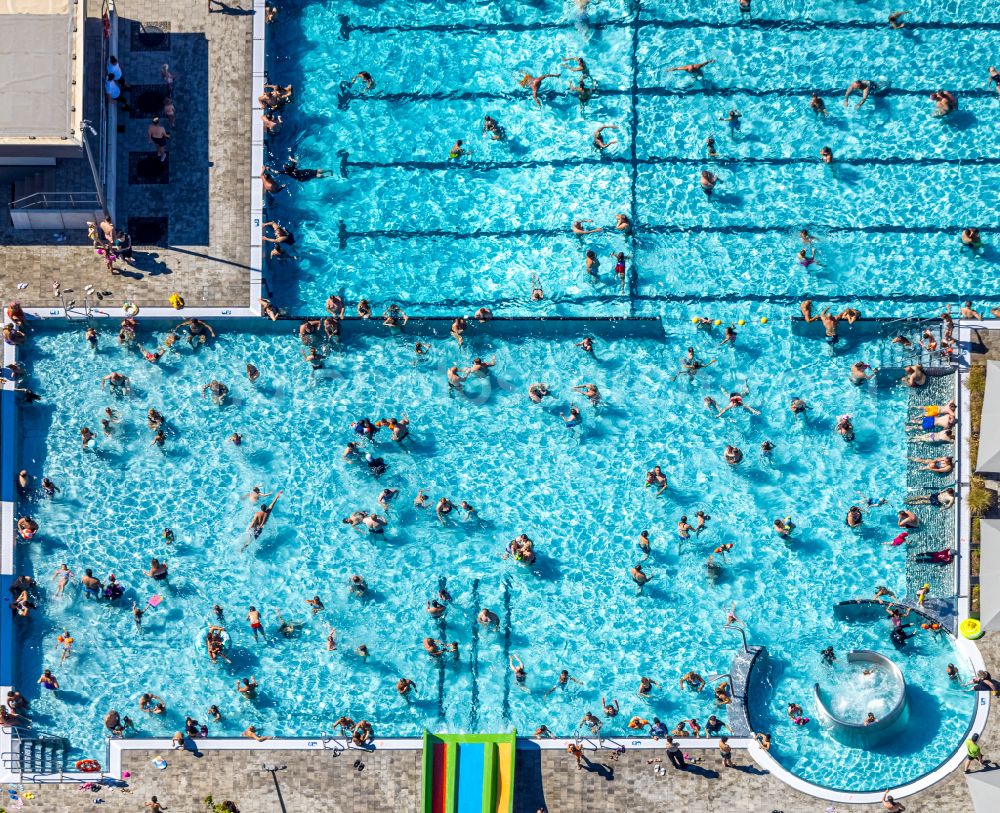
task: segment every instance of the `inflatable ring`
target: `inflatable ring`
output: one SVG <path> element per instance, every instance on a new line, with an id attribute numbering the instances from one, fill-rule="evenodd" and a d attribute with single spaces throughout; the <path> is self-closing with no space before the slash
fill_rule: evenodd
<path id="1" fill-rule="evenodd" d="M 122 308 L 125 313 L 130 316 L 136 316 L 139 312 L 139 308 L 134 303 L 130 302 L 124 302 Z"/>
<path id="2" fill-rule="evenodd" d="M 100 772 L 100 764 L 98 761 L 91 759 L 84 759 L 76 762 L 75 765 L 78 771 L 87 773 Z"/>
<path id="3" fill-rule="evenodd" d="M 979 620 L 969 618 L 962 621 L 959 626 L 959 630 L 962 636 L 970 640 L 975 640 L 980 638 L 985 634 L 982 628 Z"/>

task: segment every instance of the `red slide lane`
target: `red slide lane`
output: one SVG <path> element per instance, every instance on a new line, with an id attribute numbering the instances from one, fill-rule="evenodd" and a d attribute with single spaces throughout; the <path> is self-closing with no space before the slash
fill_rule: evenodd
<path id="1" fill-rule="evenodd" d="M 448 771 L 447 760 L 447 751 L 445 743 L 434 743 L 433 748 L 432 785 L 432 813 L 447 813 L 446 806 L 446 795 Z"/>

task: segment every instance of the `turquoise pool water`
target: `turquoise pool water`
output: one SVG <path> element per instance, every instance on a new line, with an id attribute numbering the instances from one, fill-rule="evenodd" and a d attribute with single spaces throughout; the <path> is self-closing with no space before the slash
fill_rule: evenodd
<path id="1" fill-rule="evenodd" d="M 22 466 L 61 488 L 53 500 L 35 495 L 19 505 L 41 525 L 36 539 L 17 548 L 18 567 L 42 584 L 40 610 L 19 621 L 18 685 L 30 698 L 37 728 L 65 733 L 81 755 L 102 756 L 102 717 L 111 707 L 133 718 L 141 735 L 168 735 L 215 703 L 224 717 L 209 733 L 237 735 L 250 723 L 266 734 L 315 735 L 343 714 L 371 720 L 378 735 L 417 735 L 423 730 L 533 730 L 544 723 L 555 735 L 571 735 L 587 709 L 601 716 L 600 697 L 618 699 L 622 714 L 605 722 L 605 733 L 623 735 L 633 714 L 674 723 L 720 714 L 711 693 L 680 690 L 682 673 L 726 673 L 739 638 L 721 627 L 733 603 L 753 642 L 769 647 L 772 663 L 756 704 L 781 760 L 812 781 L 855 789 L 911 780 L 952 751 L 971 719 L 974 695 L 951 689 L 942 665 L 959 659 L 948 640 L 921 634 L 899 658 L 910 686 L 934 702 L 937 725 L 924 739 L 898 743 L 899 751 L 846 752 L 815 724 L 800 730 L 782 716 L 789 699 L 809 708 L 813 682 L 825 674 L 818 652 L 828 645 L 890 650 L 885 623 L 845 624 L 833 618 L 834 602 L 870 594 L 878 583 L 906 592 L 905 551 L 883 545 L 896 533 L 894 512 L 905 496 L 907 396 L 897 388 L 849 385 L 850 361 L 878 353 L 876 345 L 855 340 L 836 355 L 822 342 L 794 337 L 784 325 L 746 325 L 734 350 L 688 323 L 669 325 L 664 338 L 646 324 L 642 336 L 609 338 L 602 323 L 491 323 L 458 348 L 442 322 L 438 334 L 362 335 L 353 324 L 317 372 L 304 362 L 295 322 L 238 329 L 216 322 L 219 339 L 193 352 L 182 339 L 156 366 L 118 345 L 115 334 L 103 329 L 96 353 L 87 347 L 81 329 L 39 330 L 24 353 L 31 384 L 45 400 L 22 410 Z M 381 479 L 340 457 L 354 421 L 406 416 L 412 436 L 401 446 L 379 433 L 372 450 L 389 464 Z M 63 561 L 78 575 L 89 566 L 103 582 L 112 571 L 127 589 L 118 607 L 85 598 L 76 582 L 57 598 L 50 578 Z M 358 532 L 340 521 L 355 510 L 384 512 L 375 501 L 383 488 L 399 489 L 384 536 Z M 260 539 L 247 545 L 251 487 L 284 491 Z M 417 490 L 477 507 L 480 520 L 438 522 L 432 510 L 412 506 Z M 217 602 L 224 610 L 230 663 L 211 663 L 202 640 Z M 463 395 L 449 392 L 445 369 L 496 355 L 491 377 L 467 381 Z M 747 411 L 716 418 L 702 402 L 748 385 Z M 538 560 L 532 567 L 502 557 L 507 541 L 523 532 L 535 541 Z M 887 499 L 857 531 L 844 526 L 846 508 L 868 496 Z M 643 559 L 636 539 L 648 529 L 653 552 L 643 566 L 653 579 L 639 596 L 628 569 Z M 680 541 L 676 523 L 701 509 L 711 516 L 703 535 Z M 689 345 L 710 365 L 692 379 L 672 376 Z M 425 636 L 459 644 L 459 658 L 431 659 L 420 644 Z M 662 498 L 643 488 L 645 472 L 658 463 L 668 474 L 669 488 Z M 118 397 L 101 388 L 100 379 L 114 370 L 131 378 L 132 394 Z M 157 448 L 144 418 L 151 406 L 166 416 L 166 443 Z M 146 691 L 162 697 L 169 707 L 164 718 L 140 712 L 137 698 Z M 229 403 L 218 408 L 199 391 L 214 378 L 230 387 Z M 443 584 L 455 599 L 439 621 L 424 610 Z M 263 612 L 268 641 L 256 642 L 245 618 L 251 604 Z M 54 669 L 62 688 L 41 698 L 35 680 L 44 666 Z M 253 675 L 262 686 L 254 704 L 236 694 L 235 680 Z M 135 629 L 130 608 L 156 594 L 165 598 Z M 790 543 L 772 533 L 772 520 L 791 515 L 799 529 Z M 605 402 L 596 410 L 570 387 L 596 382 Z M 853 415 L 857 439 L 846 444 L 832 427 L 844 412 Z M 152 555 L 169 562 L 168 583 L 144 576 Z M 730 551 L 713 581 L 705 565 L 716 547 L 731 544 Z M 371 588 L 366 601 L 350 596 L 347 578 L 362 573 Z M 57 636 L 68 627 L 76 641 L 73 654 L 60 665 Z M 541 405 L 530 403 L 527 386 L 546 382 L 555 395 Z M 292 639 L 280 636 L 275 611 L 304 626 Z M 734 468 L 721 459 L 726 444 L 740 446 L 746 459 Z M 512 678 L 510 655 L 521 657 L 529 674 L 523 687 Z M 597 331 L 595 358 L 575 346 L 585 331 Z M 112 436 L 104 437 L 99 422 L 106 406 L 117 414 Z M 569 431 L 558 414 L 579 407 L 583 425 Z M 152 349 L 166 333 L 144 326 L 138 341 Z M 582 682 L 549 694 L 562 668 Z M 498 629 L 483 628 L 475 619 L 484 607 L 498 615 Z M 394 689 L 400 676 L 417 682 L 409 703 Z M 659 682 L 649 699 L 635 695 L 641 675 Z M 794 395 L 812 406 L 803 420 L 787 408 Z M 431 341 L 430 355 L 418 363 L 412 348 L 416 339 Z M 80 427 L 97 431 L 96 448 L 82 448 Z M 327 608 L 314 616 L 305 601 L 316 594 Z M 244 375 L 247 362 L 263 372 L 256 384 Z M 337 650 L 325 648 L 330 625 L 336 629 Z M 770 461 L 759 450 L 765 439 L 776 444 Z"/>
<path id="2" fill-rule="evenodd" d="M 334 177 L 298 184 L 276 196 L 269 212 L 296 231 L 298 260 L 272 264 L 268 283 L 275 299 L 294 313 L 312 313 L 332 291 L 382 304 L 397 299 L 415 313 L 448 315 L 485 304 L 503 315 L 676 315 L 697 300 L 758 299 L 785 307 L 807 296 L 854 302 L 868 315 L 932 312 L 944 302 L 1000 298 L 993 247 L 977 259 L 959 249 L 959 231 L 970 224 L 993 231 L 998 170 L 995 120 L 1000 100 L 986 84 L 1000 13 L 987 3 L 912 5 L 909 30 L 891 31 L 882 8 L 859 2 L 758 2 L 750 20 L 740 16 L 736 2 L 600 2 L 581 18 L 569 2 L 442 2 L 302 3 L 269 29 L 269 76 L 299 88 L 296 102 L 284 110 L 285 128 L 268 146 L 275 167 L 293 150 L 306 167 L 331 168 Z M 571 75 L 560 59 L 583 56 L 599 89 L 584 108 L 566 91 Z M 885 90 L 859 109 L 841 104 L 845 88 L 855 77 L 877 81 Z M 960 110 L 945 119 L 934 118 L 927 94 L 942 87 L 958 93 Z M 803 226 L 817 236 L 819 265 L 805 269 L 794 260 Z M 540 108 L 517 83 L 523 72 L 563 74 L 543 84 Z M 609 255 L 622 250 L 630 256 L 626 291 L 620 291 Z M 593 130 L 608 123 L 618 143 L 602 153 L 590 143 Z M 698 188 L 699 171 L 709 168 L 722 179 L 711 201 Z M 599 235 L 575 238 L 569 225 L 581 217 L 607 228 Z M 667 68 L 713 58 L 702 81 Z M 507 140 L 495 142 L 480 133 L 484 114 L 498 119 Z M 636 225 L 631 240 L 607 229 L 621 211 Z M 592 281 L 583 268 L 587 248 L 603 259 L 600 277 Z M 812 90 L 822 93 L 830 116 L 817 118 L 808 107 Z M 377 81 L 371 93 L 347 83 L 363 69 Z M 743 116 L 735 134 L 720 119 L 735 107 Z M 456 161 L 447 157 L 457 138 L 473 153 Z M 540 276 L 546 297 L 530 301 L 532 273 Z M 818 161 L 823 145 L 835 152 L 832 167 Z M 710 159 L 704 142 L 713 135 L 718 156 Z"/>

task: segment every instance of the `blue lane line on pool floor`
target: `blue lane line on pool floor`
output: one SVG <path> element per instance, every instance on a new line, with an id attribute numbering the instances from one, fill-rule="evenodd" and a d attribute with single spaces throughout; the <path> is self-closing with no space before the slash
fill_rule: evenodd
<path id="1" fill-rule="evenodd" d="M 786 233 L 794 236 L 802 226 L 822 234 L 903 234 L 926 235 L 949 234 L 955 237 L 957 247 L 959 233 L 969 225 L 909 226 L 886 224 L 863 226 L 831 226 L 813 223 L 805 223 L 798 225 L 732 225 L 714 226 L 667 224 L 644 224 L 633 223 L 634 234 L 670 235 L 677 234 L 691 235 L 702 234 L 755 234 Z M 533 237 L 566 237 L 571 235 L 567 227 L 551 228 L 532 228 L 459 232 L 441 229 L 421 230 L 372 230 L 361 232 L 348 231 L 345 221 L 338 221 L 338 241 L 340 249 L 346 249 L 348 240 L 353 238 L 370 239 L 430 239 L 445 238 L 450 240 L 471 239 L 507 239 Z M 976 224 L 981 230 L 993 232 L 1000 228 L 996 225 Z"/>
<path id="2" fill-rule="evenodd" d="M 630 49 L 630 101 L 631 107 L 630 130 L 630 219 L 633 224 L 639 221 L 637 188 L 639 165 L 637 148 L 639 124 L 638 107 L 638 79 L 639 65 L 638 56 L 641 3 L 637 0 L 632 0 L 631 44 Z M 634 315 L 634 299 L 638 291 L 638 253 L 635 241 L 631 240 L 632 254 L 628 284 L 629 294 L 629 315 Z"/>
<path id="3" fill-rule="evenodd" d="M 438 722 L 443 723 L 445 718 L 444 703 L 444 697 L 446 678 L 445 653 L 437 657 L 438 665 L 437 710 Z M 439 637 L 442 644 L 442 648 L 445 648 L 447 641 L 447 624 L 443 614 L 436 619 Z M 447 585 L 447 581 L 445 577 L 439 577 L 439 590 L 445 590 Z"/>
<path id="4" fill-rule="evenodd" d="M 458 162 L 452 160 L 434 161 L 407 160 L 391 161 L 350 161 L 347 151 L 339 151 L 341 178 L 348 178 L 351 169 L 364 170 L 383 169 L 413 171 L 485 172 L 504 170 L 532 170 L 542 168 L 569 168 L 618 164 L 631 166 L 634 180 L 640 167 L 665 165 L 734 167 L 741 166 L 760 166 L 823 165 L 818 156 L 777 157 L 721 157 L 711 158 L 668 156 L 650 156 L 639 159 L 633 146 L 629 157 L 603 154 L 600 158 L 582 157 L 513 161 L 486 161 L 466 160 Z M 892 156 L 880 158 L 836 158 L 832 171 L 838 166 L 962 166 L 979 165 L 1000 166 L 1000 156 L 981 156 L 956 158 L 938 157 L 907 157 Z M 633 113 L 634 127 L 638 126 L 637 113 Z M 633 145 L 637 136 L 633 133 Z"/>
<path id="5" fill-rule="evenodd" d="M 703 20 L 695 19 L 657 20 L 653 19 L 642 22 L 640 27 L 667 30 L 706 28 L 716 30 L 738 29 L 743 30 L 775 30 L 792 32 L 876 30 L 880 31 L 888 29 L 887 20 L 818 20 L 796 19 L 755 19 L 747 14 L 731 20 Z M 373 25 L 352 24 L 348 15 L 340 15 L 340 38 L 347 41 L 353 32 L 368 34 L 403 33 L 497 34 L 502 33 L 524 33 L 554 30 L 575 30 L 579 24 L 575 21 L 560 20 L 526 23 L 481 23 Z M 1000 31 L 1000 23 L 976 21 L 907 21 L 905 29 L 899 32 L 899 36 L 907 36 L 907 32 L 949 30 Z M 587 28 L 592 31 L 621 28 L 633 23 L 627 17 L 589 22 Z"/>
<path id="6" fill-rule="evenodd" d="M 511 639 L 512 635 L 511 622 L 511 610 L 510 581 L 509 576 L 505 576 L 503 581 L 504 589 L 502 602 L 504 613 L 503 652 L 504 685 L 501 712 L 503 723 L 509 726 L 511 719 L 510 695 L 512 672 L 509 665 L 511 652 Z"/>
<path id="7" fill-rule="evenodd" d="M 472 585 L 472 608 L 474 615 L 472 623 L 472 630 L 470 652 L 470 667 L 471 681 L 469 731 L 478 731 L 479 721 L 479 687 L 478 683 L 479 671 L 479 646 L 480 626 L 478 618 L 481 609 L 479 590 L 480 580 L 475 578 Z"/>
<path id="8" fill-rule="evenodd" d="M 420 103 L 442 101 L 488 101 L 518 103 L 530 98 L 525 91 L 472 91 L 464 90 L 421 92 L 364 93 L 352 90 L 349 82 L 342 80 L 338 94 L 338 109 L 345 110 L 354 102 Z M 815 93 L 824 96 L 843 97 L 845 87 L 833 88 L 800 87 L 788 88 L 745 88 L 714 85 L 708 78 L 696 86 L 684 87 L 637 87 L 637 96 L 644 98 L 673 98 L 705 95 L 722 97 L 745 96 L 760 98 L 797 96 L 810 97 Z M 888 87 L 871 93 L 870 99 L 873 104 L 886 97 L 926 97 L 931 93 L 941 90 L 940 87 L 913 89 Z M 978 88 L 952 90 L 959 98 L 995 98 L 997 91 Z M 605 88 L 596 93 L 593 98 L 632 96 L 632 88 Z M 565 98 L 566 94 L 556 91 L 542 91 L 538 93 L 540 99 L 549 103 Z"/>

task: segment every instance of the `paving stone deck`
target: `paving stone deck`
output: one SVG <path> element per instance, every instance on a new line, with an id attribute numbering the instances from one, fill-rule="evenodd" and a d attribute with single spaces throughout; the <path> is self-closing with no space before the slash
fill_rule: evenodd
<path id="1" fill-rule="evenodd" d="M 142 306 L 166 306 L 170 292 L 179 291 L 189 306 L 242 307 L 249 305 L 250 113 L 252 13 L 240 13 L 252 7 L 250 0 L 227 2 L 231 12 L 209 14 L 205 0 L 119 0 L 119 55 L 126 81 L 134 85 L 161 85 L 160 67 L 167 62 L 176 78 L 173 93 L 178 115 L 170 144 L 170 182 L 166 184 L 130 184 L 128 154 L 153 150 L 147 138 L 148 119 L 121 115 L 117 146 L 117 220 L 124 225 L 131 217 L 168 217 L 167 246 L 136 251 L 137 264 L 120 275 L 109 274 L 79 232 L 68 232 L 66 243 L 55 243 L 50 233 L 0 234 L 0 299 L 16 298 L 29 307 L 59 306 L 51 285 L 58 279 L 69 298 L 90 284 L 116 306 L 131 300 Z M 169 50 L 133 50 L 132 21 L 169 25 Z M 23 291 L 16 288 L 21 281 L 29 284 Z M 59 191 L 90 191 L 89 184 L 80 189 Z"/>
<path id="2" fill-rule="evenodd" d="M 140 811 L 153 793 L 174 813 L 194 813 L 205 810 L 203 800 L 210 794 L 216 801 L 233 800 L 243 813 L 312 813 L 417 813 L 420 809 L 421 751 L 383 751 L 362 755 L 363 771 L 353 768 L 359 752 L 347 751 L 336 757 L 332 751 L 205 751 L 200 755 L 168 751 L 128 751 L 122 767 L 132 773 L 127 791 L 109 788 L 96 793 L 78 790 L 76 786 L 24 786 L 38 795 L 22 809 L 39 813 L 68 813 L 93 809 L 94 798 L 102 798 L 105 813 Z M 708 752 L 689 772 L 671 770 L 662 751 L 629 751 L 612 761 L 609 752 L 587 753 L 591 760 L 585 770 L 578 770 L 571 755 L 558 751 L 518 751 L 514 813 L 635 813 L 639 811 L 681 811 L 695 813 L 821 813 L 832 804 L 795 791 L 757 768 L 744 751 L 734 752 L 735 769 L 725 769 L 715 751 Z M 909 813 L 970 813 L 973 805 L 960 769 L 933 787 L 904 801 Z M 1000 740 L 994 715 L 1000 714 L 1000 701 L 993 700 L 990 723 L 981 741 L 988 758 L 1000 758 Z M 979 641 L 988 669 L 1000 674 L 1000 634 L 992 633 Z M 882 805 L 833 805 L 838 812 L 876 813 Z M 655 777 L 649 758 L 661 758 L 668 771 L 666 777 Z M 152 767 L 151 759 L 162 754 L 170 763 L 163 772 Z M 260 769 L 264 763 L 287 766 L 274 776 Z"/>

